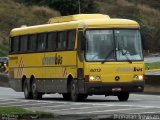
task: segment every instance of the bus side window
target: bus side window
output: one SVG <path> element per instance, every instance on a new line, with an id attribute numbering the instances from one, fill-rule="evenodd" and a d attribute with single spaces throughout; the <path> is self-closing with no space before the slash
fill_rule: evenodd
<path id="1" fill-rule="evenodd" d="M 56 45 L 57 33 L 55 32 L 50 32 L 52 33 L 48 33 L 48 36 L 46 48 L 47 51 L 54 51 L 56 49 Z"/>
<path id="2" fill-rule="evenodd" d="M 21 36 L 20 39 L 20 52 L 24 53 L 25 52 L 27 51 L 28 45 L 28 36 L 24 35 L 26 36 Z"/>
<path id="3" fill-rule="evenodd" d="M 13 53 L 18 53 L 19 51 L 19 36 L 15 36 L 17 37 L 13 37 L 12 41 L 11 46 Z"/>
<path id="4" fill-rule="evenodd" d="M 38 38 L 37 36 L 38 40 L 38 51 L 44 51 L 46 47 L 46 39 L 47 37 L 45 33 L 41 33 L 43 34 L 38 34 Z"/>
<path id="5" fill-rule="evenodd" d="M 75 33 L 77 32 L 74 30 L 70 30 L 69 32 L 68 30 L 68 35 L 67 48 L 69 50 L 73 50 L 74 48 L 76 35 Z"/>
<path id="6" fill-rule="evenodd" d="M 61 31 L 63 32 L 58 32 L 58 36 L 57 45 L 57 50 L 65 50 L 66 48 L 67 34 L 67 32 L 65 31 Z"/>
<path id="7" fill-rule="evenodd" d="M 31 35 L 29 36 L 29 40 L 28 44 L 29 42 L 28 46 L 28 50 L 31 52 L 36 52 L 37 50 L 37 35 Z"/>

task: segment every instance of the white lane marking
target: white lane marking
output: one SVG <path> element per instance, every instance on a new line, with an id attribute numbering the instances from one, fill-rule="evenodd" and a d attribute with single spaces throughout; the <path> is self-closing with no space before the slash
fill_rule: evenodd
<path id="1" fill-rule="evenodd" d="M 33 108 L 33 109 L 40 108 L 56 108 L 66 106 L 79 106 L 75 104 L 62 104 L 64 105 L 60 105 L 48 106 L 44 106 L 34 107 L 28 107 L 32 109 Z M 81 106 L 80 105 L 80 107 L 81 107 Z"/>
<path id="2" fill-rule="evenodd" d="M 11 100 L 17 101 L 17 103 L 20 102 L 35 102 L 35 101 L 39 103 L 42 103 L 55 104 L 57 103 L 65 105 L 65 104 L 76 105 L 102 105 L 103 107 L 103 105 L 107 106 L 105 105 L 110 106 L 121 106 L 136 107 L 149 107 L 156 108 L 160 108 L 160 105 L 159 107 L 155 106 L 149 106 L 135 105 L 127 105 L 126 104 L 122 105 L 124 104 L 118 105 L 118 103 L 121 103 L 117 101 L 117 103 L 106 103 L 108 104 L 104 103 L 106 104 L 101 103 L 103 104 L 96 102 L 98 103 L 83 103 L 85 102 L 81 103 L 75 103 L 71 101 L 68 102 L 64 101 L 60 102 L 58 101 L 54 101 L 40 100 L 28 100 L 22 99 L 24 100 L 16 99 L 10 99 L 0 98 L 0 100 L 6 100 L 4 101 Z M 0 106 L 2 104 L 2 105 L 7 103 L 1 103 L 0 102 Z M 141 95 L 144 96 L 146 95 Z"/>
<path id="3" fill-rule="evenodd" d="M 65 104 L 74 105 L 87 105 L 98 106 L 102 105 L 100 106 L 117 106 L 121 107 L 121 106 L 136 107 L 146 107 L 149 108 L 147 107 L 156 108 L 160 108 L 160 107 L 154 106 L 149 106 L 135 105 L 122 105 L 124 104 L 119 105 L 115 103 L 111 103 L 113 104 L 109 103 L 105 104 L 97 103 L 75 103 L 71 101 L 72 102 L 61 102 L 53 101 L 55 102 L 51 101 L 45 101 L 31 100 L 21 100 L 17 99 L 19 100 L 15 99 L 8 99 L 11 100 L 15 100 L 15 102 L 12 102 L 0 103 L 0 105 L 9 104 L 22 102 L 21 103 L 25 102 L 23 103 L 28 102 L 36 102 L 40 103 L 53 104 L 60 104 L 67 105 Z"/>
<path id="4" fill-rule="evenodd" d="M 0 102 L 7 101 L 16 101 L 14 100 L 9 100 L 3 99 L 1 100 L 0 98 Z"/>
<path id="5" fill-rule="evenodd" d="M 69 105 L 58 105 L 54 106 L 45 106 L 33 107 L 24 107 L 27 108 L 32 109 L 36 109 L 39 108 L 37 109 L 44 108 L 56 108 L 66 106 L 71 106 Z"/>
<path id="6" fill-rule="evenodd" d="M 123 111 L 133 110 L 144 109 L 150 109 L 148 108 L 132 108 L 130 109 L 123 109 L 109 110 L 98 111 L 84 112 L 78 112 L 75 114 L 84 114 L 97 113 L 101 113 L 106 112 L 104 113 L 109 112 Z"/>
<path id="7" fill-rule="evenodd" d="M 98 107 L 102 108 L 103 107 L 104 108 L 111 107 L 113 106 L 89 106 L 91 107 L 86 107 L 74 108 L 61 109 L 57 110 L 52 110 L 53 112 L 56 111 L 62 111 L 75 110 L 85 109 L 92 108 L 100 108 Z M 115 105 L 115 107 L 116 107 L 116 106 Z"/>
<path id="8" fill-rule="evenodd" d="M 56 108 L 66 106 L 79 106 L 80 105 L 80 107 L 85 104 L 65 104 L 67 105 L 58 105 L 50 106 L 46 106 L 32 107 L 28 107 L 32 109 L 41 108 Z M 106 106 L 99 104 L 100 105 L 94 104 L 96 105 L 86 104 L 90 106 L 86 108 L 102 107 L 114 107 L 112 106 L 116 107 L 118 106 L 112 105 L 104 105 Z M 77 109 L 82 109 L 85 107 L 81 108 L 74 108 Z M 129 107 L 127 106 L 119 106 L 122 107 Z M 67 108 L 70 109 L 75 109 L 73 108 Z M 26 106 L 26 108 L 27 108 L 27 107 Z M 61 108 L 61 110 L 62 110 L 62 109 Z"/>
<path id="9" fill-rule="evenodd" d="M 129 105 L 123 104 L 119 105 L 118 103 L 123 103 L 121 102 L 116 103 L 118 104 L 114 103 L 111 103 L 113 104 L 109 103 L 105 104 L 97 103 L 76 103 L 70 104 L 73 105 L 73 104 L 80 105 L 86 105 L 99 106 L 115 106 L 124 107 L 122 106 L 127 107 L 136 107 L 149 108 L 160 108 L 160 105 L 159 107 L 155 106 L 150 106 L 136 105 Z"/>
<path id="10" fill-rule="evenodd" d="M 142 112 L 134 113 L 136 112 L 132 113 L 128 113 L 131 114 L 150 114 L 148 113 L 154 114 L 158 114 L 160 111 L 150 112 L 152 111 L 148 112 Z"/>
<path id="11" fill-rule="evenodd" d="M 8 99 L 2 98 L 4 99 L 0 98 L 0 100 L 8 101 L 7 100 L 9 101 L 14 100 L 12 101 L 17 101 L 17 103 L 20 102 L 33 102 L 46 103 L 53 104 L 58 103 L 63 104 L 67 104 L 74 103 L 71 101 L 67 102 L 65 101 L 59 102 L 61 101 L 54 101 L 48 100 L 50 101 L 44 100 L 27 100 L 23 99 L 25 100 L 21 99 L 23 100 L 19 99 Z"/>
<path id="12" fill-rule="evenodd" d="M 132 113 L 128 113 L 131 114 L 150 114 L 151 113 L 152 114 L 157 112 L 142 112 L 134 113 L 136 112 Z"/>
<path id="13" fill-rule="evenodd" d="M 24 106 L 35 105 L 47 104 L 49 103 L 37 103 L 25 104 L 21 103 L 21 105 L 12 105 L 8 104 L 10 105 L 1 106 L 1 107 L 14 106 L 23 106 L 26 107 Z"/>
<path id="14" fill-rule="evenodd" d="M 9 102 L 1 103 L 0 104 L 1 105 L 7 104 L 8 105 L 9 104 L 20 103 L 17 101 L 13 102 Z M 26 101 L 21 102 L 23 101 L 19 102 L 22 103 L 26 103 Z"/>

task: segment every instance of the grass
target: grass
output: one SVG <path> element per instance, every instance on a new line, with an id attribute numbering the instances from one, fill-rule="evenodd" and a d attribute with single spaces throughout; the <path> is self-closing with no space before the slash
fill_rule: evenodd
<path id="1" fill-rule="evenodd" d="M 6 118 L 10 117 L 23 118 L 29 118 L 30 119 L 34 117 L 39 118 L 54 118 L 54 115 L 52 113 L 40 112 L 34 112 L 18 107 L 0 107 L 0 120 L 2 116 L 3 117 L 8 117 Z"/>
<path id="2" fill-rule="evenodd" d="M 160 62 L 155 62 L 153 63 L 145 63 L 145 69 L 148 70 L 156 69 L 160 69 Z"/>

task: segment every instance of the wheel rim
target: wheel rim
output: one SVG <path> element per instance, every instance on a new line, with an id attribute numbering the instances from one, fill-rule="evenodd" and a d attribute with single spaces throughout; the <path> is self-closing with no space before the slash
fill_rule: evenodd
<path id="1" fill-rule="evenodd" d="M 32 86 L 32 93 L 35 98 L 36 96 L 36 83 L 33 83 Z"/>
<path id="2" fill-rule="evenodd" d="M 24 92 L 25 96 L 28 96 L 28 88 L 26 84 L 25 83 Z"/>
<path id="3" fill-rule="evenodd" d="M 75 84 L 73 84 L 72 87 L 72 96 L 75 97 L 76 95 Z"/>

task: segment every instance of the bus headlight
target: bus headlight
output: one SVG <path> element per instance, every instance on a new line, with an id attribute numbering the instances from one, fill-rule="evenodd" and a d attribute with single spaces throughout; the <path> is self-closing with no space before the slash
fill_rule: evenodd
<path id="1" fill-rule="evenodd" d="M 96 76 L 95 79 L 95 80 L 99 81 L 100 80 L 100 76 Z"/>
<path id="2" fill-rule="evenodd" d="M 135 80 L 143 80 L 143 75 L 134 75 L 133 78 Z"/>
<path id="3" fill-rule="evenodd" d="M 89 79 L 91 80 L 95 80 L 95 77 L 94 76 L 90 76 Z"/>
<path id="4" fill-rule="evenodd" d="M 138 79 L 141 80 L 143 80 L 143 75 L 138 75 Z"/>
<path id="5" fill-rule="evenodd" d="M 100 81 L 101 77 L 100 79 L 100 76 L 91 76 L 88 78 L 92 81 Z"/>

